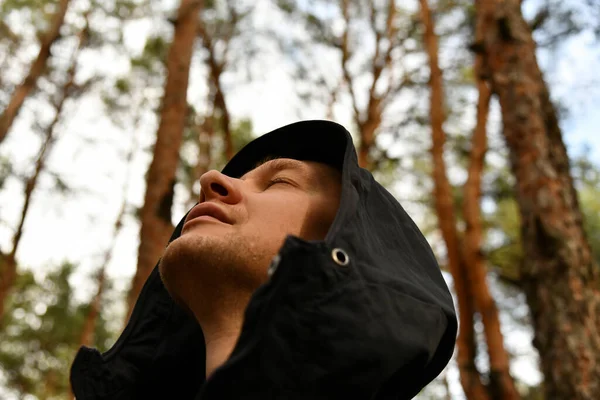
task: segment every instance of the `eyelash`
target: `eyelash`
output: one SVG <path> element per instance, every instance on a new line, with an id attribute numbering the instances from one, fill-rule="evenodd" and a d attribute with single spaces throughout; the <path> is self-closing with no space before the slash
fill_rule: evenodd
<path id="1" fill-rule="evenodd" d="M 268 188 L 278 183 L 291 184 L 290 182 L 285 179 L 279 178 L 274 178 L 268 182 L 267 187 Z"/>

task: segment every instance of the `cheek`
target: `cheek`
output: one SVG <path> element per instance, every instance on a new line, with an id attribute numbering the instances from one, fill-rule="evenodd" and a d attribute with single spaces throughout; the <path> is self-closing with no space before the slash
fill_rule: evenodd
<path id="1" fill-rule="evenodd" d="M 307 211 L 304 219 L 301 231 L 301 237 L 307 240 L 324 240 L 335 217 L 337 207 L 333 207 L 333 205 L 327 202 L 314 202 Z"/>
<path id="2" fill-rule="evenodd" d="M 292 234 L 300 237 L 306 219 L 308 215 L 309 205 L 307 200 L 293 196 L 276 199 L 276 201 L 264 201 L 261 205 L 260 211 L 256 210 L 250 217 L 251 221 L 249 225 L 249 229 L 258 229 L 262 235 L 275 239 L 279 239 L 283 240 L 287 234 Z"/>

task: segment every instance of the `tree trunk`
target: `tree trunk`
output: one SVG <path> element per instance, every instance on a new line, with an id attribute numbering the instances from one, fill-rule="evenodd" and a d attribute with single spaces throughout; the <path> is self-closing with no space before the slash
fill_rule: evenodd
<path id="1" fill-rule="evenodd" d="M 374 145 L 375 141 L 375 136 L 376 130 L 379 126 L 381 120 L 377 121 L 374 121 L 370 123 L 366 124 L 361 123 L 359 127 L 360 138 L 361 138 L 358 151 L 358 162 L 361 167 L 371 170 L 372 168 L 372 161 L 370 155 L 369 155 Z"/>
<path id="2" fill-rule="evenodd" d="M 180 148 L 182 140 L 187 108 L 187 94 L 190 64 L 198 25 L 201 0 L 181 0 L 176 21 L 173 41 L 167 59 L 167 76 L 153 158 L 148 171 L 146 181 L 146 192 L 141 214 L 140 242 L 138 252 L 138 263 L 128 296 L 128 319 L 142 286 L 160 257 L 173 229 L 171 218 L 171 208 L 173 200 L 176 170 L 178 165 Z"/>
<path id="3" fill-rule="evenodd" d="M 459 332 L 457 340 L 457 361 L 460 380 L 466 399 L 471 400 L 489 400 L 488 392 L 481 379 L 481 375 L 475 363 L 477 352 L 477 346 L 474 328 L 474 323 L 475 307 L 471 293 L 471 289 L 468 284 L 468 279 L 466 267 L 462 260 L 459 260 L 459 265 L 453 267 L 455 272 L 452 272 L 459 311 Z"/>
<path id="4" fill-rule="evenodd" d="M 463 245 L 464 258 L 468 273 L 471 292 L 474 298 L 477 310 L 481 315 L 488 351 L 490 366 L 490 390 L 498 399 L 516 399 L 520 397 L 510 373 L 509 356 L 505 349 L 497 307 L 490 293 L 486 279 L 486 268 L 481 249 L 483 232 L 480 209 L 481 185 L 481 178 L 487 144 L 486 135 L 487 112 L 491 95 L 491 91 L 484 81 L 478 80 L 479 99 L 477 109 L 477 125 L 471 141 L 470 161 L 467 180 L 464 187 L 464 196 L 463 211 L 466 227 Z"/>
<path id="5" fill-rule="evenodd" d="M 96 293 L 90 303 L 90 307 L 81 332 L 79 343 L 84 346 L 92 346 L 94 339 L 94 333 L 97 319 L 99 315 L 102 296 L 105 286 L 106 276 L 105 271 L 106 265 L 103 265 L 99 271 L 96 279 L 97 285 Z"/>
<path id="6" fill-rule="evenodd" d="M 55 369 L 49 369 L 45 376 L 44 393 L 44 398 L 49 399 L 56 395 L 58 379 L 57 374 Z"/>
<path id="7" fill-rule="evenodd" d="M 221 81 L 221 77 L 227 65 L 227 60 L 228 50 L 231 40 L 235 34 L 240 18 L 231 1 L 228 5 L 228 18 L 221 23 L 227 26 L 226 32 L 222 34 L 220 43 L 222 52 L 222 59 L 219 61 L 215 49 L 215 39 L 207 30 L 202 20 L 200 20 L 198 32 L 202 39 L 202 44 L 209 54 L 206 63 L 209 69 L 210 82 L 214 90 L 213 101 L 213 120 L 218 120 L 224 137 L 225 149 L 224 153 L 227 161 L 233 158 L 235 150 L 233 142 L 231 118 Z M 215 117 L 215 111 L 218 111 L 217 119 Z"/>
<path id="8" fill-rule="evenodd" d="M 483 233 L 480 208 L 481 188 L 481 179 L 483 171 L 485 155 L 487 148 L 487 133 L 486 129 L 491 91 L 486 81 L 481 78 L 481 57 L 477 54 L 474 68 L 479 96 L 477 107 L 477 120 L 475 130 L 472 137 L 467 181 L 464 186 L 464 196 L 463 211 L 466 227 L 463 245 L 463 254 L 468 273 L 470 287 L 477 309 L 481 316 L 487 345 L 490 367 L 490 378 L 489 391 L 496 398 L 504 400 L 520 399 L 520 395 L 515 386 L 514 381 L 510 374 L 510 360 L 504 344 L 498 311 L 495 302 L 490 293 L 486 279 L 486 267 L 481 250 Z M 481 37 L 484 32 L 476 31 L 476 37 Z"/>
<path id="9" fill-rule="evenodd" d="M 208 51 L 207 65 L 209 69 L 210 79 L 211 85 L 214 92 L 213 107 L 213 121 L 216 120 L 220 121 L 220 125 L 224 138 L 226 159 L 229 160 L 234 156 L 234 151 L 231 128 L 231 120 L 221 83 L 221 76 L 225 66 L 225 61 L 219 62 L 216 57 L 212 38 L 200 21 L 199 32 L 202 38 L 203 47 Z M 217 113 L 218 118 L 214 118 Z"/>
<path id="10" fill-rule="evenodd" d="M 503 121 L 503 133 L 510 152 L 511 167 L 516 180 L 516 193 L 520 211 L 525 259 L 521 267 L 522 282 L 530 309 L 534 330 L 534 344 L 539 351 L 544 379 L 545 398 L 560 400 L 589 400 L 597 398 L 600 388 L 600 271 L 591 254 L 590 246 L 583 229 L 581 213 L 570 173 L 569 162 L 554 108 L 536 59 L 536 46 L 528 26 L 522 15 L 519 0 L 480 1 L 477 11 L 477 22 L 485 31 L 483 40 L 475 45 L 483 55 L 485 72 L 500 102 Z"/>
<path id="11" fill-rule="evenodd" d="M 468 399 L 489 399 L 488 395 L 475 365 L 476 346 L 473 325 L 474 306 L 471 290 L 468 283 L 468 272 L 460 251 L 460 244 L 456 228 L 457 224 L 454 208 L 451 187 L 447 177 L 445 162 L 443 156 L 446 136 L 442 126 L 445 118 L 443 108 L 443 88 L 442 73 L 439 67 L 437 38 L 434 32 L 432 19 L 427 0 L 420 0 L 421 6 L 421 17 L 425 27 L 424 40 L 429 57 L 431 94 L 430 103 L 430 110 L 432 133 L 432 146 L 434 193 L 435 206 L 443 239 L 446 245 L 449 270 L 452 274 L 459 307 L 459 334 L 457 342 L 458 352 L 458 360 L 461 384 Z"/>
<path id="12" fill-rule="evenodd" d="M 96 281 L 97 283 L 97 289 L 95 294 L 90 303 L 90 307 L 83 326 L 80 337 L 80 345 L 88 346 L 92 346 L 94 338 L 94 333 L 97 319 L 100 314 L 102 299 L 106 284 L 106 269 L 111 260 L 114 249 L 116 244 L 116 240 L 121 230 L 127 207 L 127 197 L 128 177 L 123 191 L 123 202 L 114 224 L 114 228 L 110 244 L 104 253 L 101 265 L 98 272 Z M 127 162 L 131 162 L 132 156 L 135 149 L 132 148 Z"/>
<path id="13" fill-rule="evenodd" d="M 207 117 L 202 125 L 196 127 L 198 134 L 198 160 L 194 168 L 194 182 L 198 182 L 201 176 L 209 170 L 212 161 L 211 154 L 212 140 L 214 136 L 213 125 L 213 117 Z M 192 207 L 198 200 L 201 192 L 193 190 L 193 184 L 190 191 L 190 197 L 193 201 Z"/>
<path id="14" fill-rule="evenodd" d="M 225 155 L 228 162 L 234 155 L 234 149 L 232 137 L 230 116 L 220 82 L 220 72 L 218 77 L 214 77 L 215 81 L 216 88 L 215 99 L 215 103 L 219 111 L 221 124 L 221 128 L 224 136 L 225 150 Z"/>
<path id="15" fill-rule="evenodd" d="M 72 92 L 75 85 L 74 80 L 77 64 L 77 56 L 87 40 L 88 36 L 87 15 L 86 17 L 86 26 L 78 33 L 79 41 L 78 47 L 73 54 L 71 64 L 67 72 L 66 82 L 64 84 L 54 106 L 55 110 L 55 115 L 53 119 L 46 128 L 44 134 L 44 141 L 37 157 L 34 170 L 31 176 L 26 180 L 24 194 L 24 202 L 20 219 L 12 239 L 12 249 L 7 255 L 1 255 L 0 266 L 0 323 L 4 316 L 6 300 L 14 284 L 17 274 L 17 267 L 16 256 L 22 236 L 25 220 L 28 213 L 33 193 L 37 184 L 39 177 L 45 166 L 46 161 L 55 141 L 55 130 L 60 119 L 65 102 Z"/>
<path id="16" fill-rule="evenodd" d="M 0 116 L 0 143 L 4 140 L 22 105 L 26 99 L 36 86 L 38 78 L 43 74 L 46 68 L 47 62 L 51 54 L 51 47 L 56 40 L 60 37 L 60 29 L 63 24 L 65 15 L 69 4 L 69 0 L 60 0 L 57 7 L 57 11 L 50 21 L 50 27 L 41 41 L 39 52 L 28 73 L 25 79 L 15 90 L 6 108 Z"/>
<path id="17" fill-rule="evenodd" d="M 40 173 L 44 168 L 47 155 L 54 142 L 54 138 L 55 128 L 59 120 L 65 98 L 59 101 L 54 119 L 46 129 L 45 139 L 37 158 L 34 171 L 30 177 L 26 181 L 24 193 L 24 202 L 19 222 L 12 238 L 12 249 L 7 255 L 3 257 L 3 263 L 0 278 L 0 321 L 2 321 L 5 310 L 5 302 L 15 282 L 17 271 L 16 255 L 22 237 L 25 220 L 31 203 L 32 195 L 37 184 Z"/>

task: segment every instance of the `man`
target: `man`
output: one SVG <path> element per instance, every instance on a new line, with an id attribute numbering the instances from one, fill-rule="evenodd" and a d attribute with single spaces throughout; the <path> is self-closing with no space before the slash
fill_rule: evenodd
<path id="1" fill-rule="evenodd" d="M 172 297 L 185 308 L 189 309 L 202 328 L 206 347 L 206 376 L 210 375 L 214 369 L 225 361 L 239 336 L 245 308 L 256 289 L 268 279 L 267 267 L 289 234 L 308 240 L 320 241 L 324 239 L 338 209 L 342 177 L 336 169 L 321 163 L 280 158 L 264 162 L 240 178 L 232 178 L 216 171 L 207 172 L 200 179 L 202 190 L 200 202 L 188 215 L 180 237 L 168 246 L 159 265 L 162 280 Z"/>
<path id="2" fill-rule="evenodd" d="M 457 325 L 452 299 L 431 250 L 424 237 L 400 205 L 367 171 L 359 167 L 351 137 L 342 126 L 327 121 L 305 121 L 284 127 L 256 139 L 239 152 L 220 173 L 214 170 L 201 177 L 202 194 L 199 202 L 178 225 L 160 261 L 143 288 L 128 325 L 112 349 L 102 355 L 93 349 L 81 348 L 72 367 L 71 382 L 77 399 L 142 399 L 153 398 L 202 400 L 225 399 L 409 399 L 440 373 L 452 355 Z"/>

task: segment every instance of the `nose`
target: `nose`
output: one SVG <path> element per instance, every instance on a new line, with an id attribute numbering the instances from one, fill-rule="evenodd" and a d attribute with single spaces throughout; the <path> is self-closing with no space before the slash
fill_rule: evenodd
<path id="1" fill-rule="evenodd" d="M 201 192 L 199 201 L 202 202 L 211 199 L 217 199 L 228 204 L 235 204 L 242 200 L 242 195 L 239 189 L 236 185 L 233 179 L 215 170 L 211 170 L 203 174 L 200 178 Z"/>

